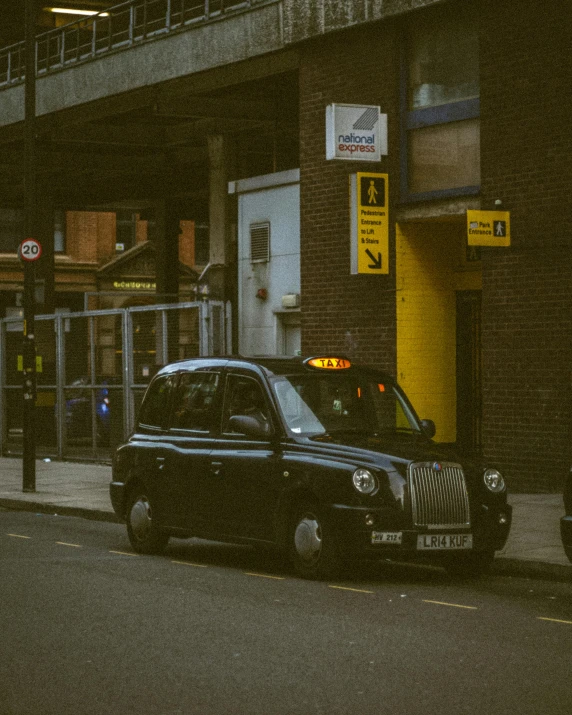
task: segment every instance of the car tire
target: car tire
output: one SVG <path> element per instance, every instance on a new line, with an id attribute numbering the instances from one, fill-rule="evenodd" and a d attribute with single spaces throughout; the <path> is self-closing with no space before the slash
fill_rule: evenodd
<path id="1" fill-rule="evenodd" d="M 169 540 L 169 534 L 160 529 L 154 517 L 153 501 L 144 489 L 139 488 L 132 492 L 127 504 L 126 515 L 126 523 L 129 540 L 133 548 L 137 553 L 150 554 L 159 554 L 164 551 Z"/>
<path id="2" fill-rule="evenodd" d="M 444 565 L 449 575 L 458 578 L 476 578 L 487 572 L 492 564 L 494 559 L 494 551 L 480 551 L 448 558 Z"/>
<path id="3" fill-rule="evenodd" d="M 322 508 L 316 503 L 309 500 L 300 503 L 293 509 L 289 539 L 289 556 L 297 574 L 303 578 L 315 580 L 320 580 L 334 576 L 340 570 L 340 562 L 334 538 Z"/>

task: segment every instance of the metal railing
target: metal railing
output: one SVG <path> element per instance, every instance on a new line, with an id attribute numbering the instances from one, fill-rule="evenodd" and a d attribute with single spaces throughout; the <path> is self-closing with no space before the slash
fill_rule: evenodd
<path id="1" fill-rule="evenodd" d="M 108 460 L 114 448 L 123 441 L 132 430 L 137 411 L 147 385 L 162 365 L 184 358 L 231 353 L 230 304 L 214 301 L 205 301 L 36 316 L 37 374 L 36 427 L 38 457 Z M 17 455 L 22 453 L 22 320 L 17 318 L 0 319 L 0 455 Z"/>
<path id="2" fill-rule="evenodd" d="M 36 74 L 41 75 L 94 59 L 113 51 L 121 50 L 168 33 L 183 30 L 193 26 L 224 18 L 230 15 L 247 11 L 256 6 L 275 3 L 281 0 L 130 0 L 92 16 L 82 18 L 36 36 Z M 23 41 L 0 50 L 0 89 L 23 81 L 25 76 L 25 44 Z"/>

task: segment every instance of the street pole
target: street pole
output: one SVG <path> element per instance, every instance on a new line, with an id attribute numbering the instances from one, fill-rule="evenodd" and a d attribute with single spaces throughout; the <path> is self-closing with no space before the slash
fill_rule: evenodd
<path id="1" fill-rule="evenodd" d="M 35 454 L 36 450 L 35 425 L 36 375 L 35 321 L 35 261 L 24 261 L 24 316 L 23 351 L 23 492 L 35 492 L 36 486 Z M 36 0 L 26 0 L 25 13 L 25 164 L 24 186 L 25 190 L 25 213 L 26 239 L 35 238 L 36 232 L 36 206 L 37 198 L 36 175 L 36 78 Z"/>

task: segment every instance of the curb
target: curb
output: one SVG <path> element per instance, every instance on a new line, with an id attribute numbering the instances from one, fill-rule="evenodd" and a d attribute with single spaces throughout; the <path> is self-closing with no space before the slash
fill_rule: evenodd
<path id="1" fill-rule="evenodd" d="M 63 516 L 72 516 L 91 520 L 115 523 L 124 523 L 114 512 L 102 510 L 35 502 L 0 498 L 0 507 L 4 507 L 10 510 L 32 512 Z"/>
<path id="2" fill-rule="evenodd" d="M 532 578 L 566 582 L 572 581 L 572 565 L 560 564 L 513 558 L 497 557 L 490 570 L 491 575 L 526 578 Z M 5 498 L 0 498 L 0 506 L 13 510 L 82 518 L 92 520 L 119 524 L 124 522 L 115 513 L 109 511 L 36 502 Z"/>
<path id="3" fill-rule="evenodd" d="M 533 578 L 565 582 L 572 581 L 572 565 L 560 564 L 522 559 L 498 557 L 497 556 L 489 572 L 493 575 L 526 578 Z"/>

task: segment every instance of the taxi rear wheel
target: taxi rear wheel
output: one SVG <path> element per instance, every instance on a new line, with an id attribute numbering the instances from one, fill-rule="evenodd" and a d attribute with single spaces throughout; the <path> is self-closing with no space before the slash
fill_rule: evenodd
<path id="1" fill-rule="evenodd" d="M 155 517 L 153 504 L 147 493 L 140 489 L 133 491 L 127 505 L 126 516 L 126 521 L 128 536 L 133 549 L 138 553 L 151 554 L 158 554 L 164 551 L 169 540 L 169 534 L 163 531 L 158 527 Z"/>
<path id="2" fill-rule="evenodd" d="M 290 531 L 289 548 L 290 558 L 297 574 L 303 578 L 312 579 L 323 579 L 334 575 L 339 567 L 339 560 L 337 556 L 335 543 L 322 509 L 317 504 L 308 501 L 299 503 L 294 510 Z"/>
<path id="3" fill-rule="evenodd" d="M 494 559 L 494 551 L 480 551 L 454 557 L 450 557 L 444 564 L 445 568 L 450 575 L 459 578 L 475 578 L 480 576 L 488 571 Z"/>

